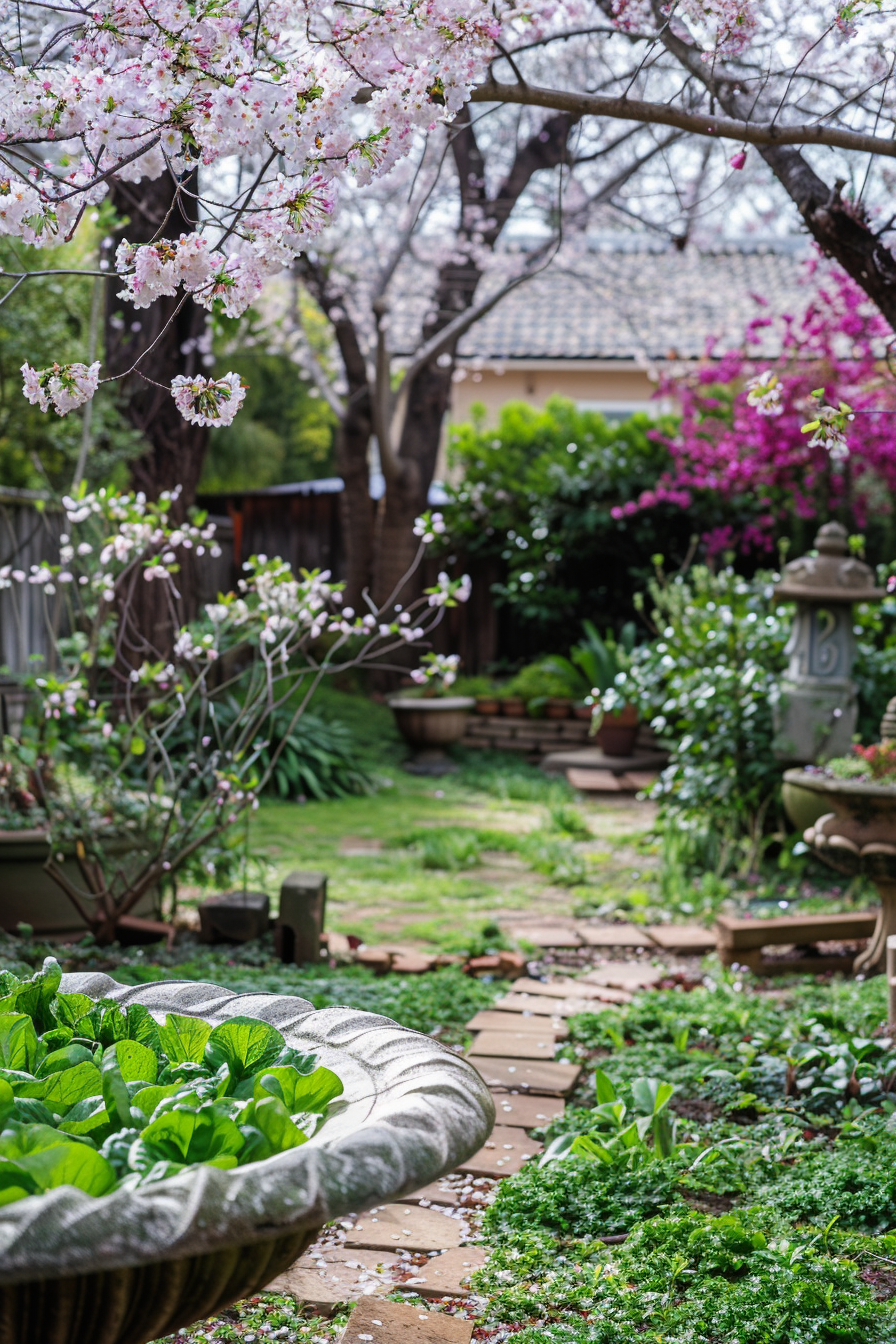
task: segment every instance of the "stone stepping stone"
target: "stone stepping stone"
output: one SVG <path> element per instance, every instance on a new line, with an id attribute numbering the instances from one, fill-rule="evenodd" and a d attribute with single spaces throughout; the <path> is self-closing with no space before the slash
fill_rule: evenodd
<path id="1" fill-rule="evenodd" d="M 445 1250 L 459 1247 L 464 1237 L 465 1227 L 460 1220 L 435 1210 L 397 1203 L 383 1206 L 361 1215 L 353 1228 L 346 1233 L 345 1246 L 393 1252 L 398 1249 L 418 1251 Z"/>
<path id="2" fill-rule="evenodd" d="M 399 1259 L 373 1251 L 336 1247 L 314 1254 L 305 1254 L 264 1289 L 268 1292 L 289 1295 L 315 1309 L 328 1310 L 339 1302 L 352 1301 L 372 1293 L 385 1294 L 394 1286 L 388 1272 L 399 1268 L 403 1264 Z"/>
<path id="3" fill-rule="evenodd" d="M 518 1095 L 511 1092 L 495 1092 L 493 1096 L 496 1108 L 496 1125 L 501 1126 L 509 1126 L 529 1129 L 543 1126 L 564 1113 L 564 1101 L 545 1096 L 527 1095 Z"/>
<path id="4" fill-rule="evenodd" d="M 514 1057 L 524 1059 L 553 1060 L 556 1042 L 553 1034 L 549 1032 L 539 1035 L 530 1031 L 492 1031 L 486 1030 L 478 1033 L 471 1048 L 478 1055 Z"/>
<path id="5" fill-rule="evenodd" d="M 569 1033 L 568 1028 L 561 1017 L 554 1015 L 550 1017 L 544 1016 L 526 1015 L 521 1011 L 509 1011 L 481 1010 L 465 1025 L 468 1031 L 499 1031 L 530 1032 L 536 1035 L 541 1035 L 550 1032 L 557 1041 L 567 1040 Z"/>
<path id="6" fill-rule="evenodd" d="M 653 940 L 644 930 L 632 924 L 625 923 L 605 925 L 592 925 L 584 923 L 577 923 L 577 930 L 586 945 L 596 947 L 623 947 L 648 948 L 657 946 Z"/>
<path id="7" fill-rule="evenodd" d="M 669 974 L 668 969 L 633 963 L 621 963 L 609 964 L 591 970 L 581 977 L 586 983 L 627 989 L 646 988 L 653 986 Z"/>
<path id="8" fill-rule="evenodd" d="M 459 1167 L 459 1171 L 472 1176 L 482 1176 L 500 1178 L 516 1174 L 527 1160 L 539 1155 L 544 1145 L 529 1138 L 524 1128 L 512 1127 L 497 1124 L 483 1147 Z"/>
<path id="9" fill-rule="evenodd" d="M 418 1205 L 424 1203 L 454 1208 L 460 1207 L 460 1191 L 452 1188 L 442 1188 L 438 1182 L 434 1182 L 414 1192 L 395 1201 L 399 1204 L 405 1204 Z"/>
<path id="10" fill-rule="evenodd" d="M 626 991 L 590 984 L 580 979 L 572 979 L 559 977 L 547 982 L 533 979 L 523 978 L 514 981 L 511 987 L 514 992 L 561 999 L 570 998 L 599 1000 L 605 1002 L 625 1004 L 631 1002 L 633 996 Z"/>
<path id="11" fill-rule="evenodd" d="M 609 1006 L 597 1000 L 580 998 L 558 999 L 533 994 L 509 993 L 496 1001 L 495 1008 L 509 1012 L 527 1013 L 547 1018 L 557 1016 L 565 1018 L 587 1012 L 597 1012 Z"/>
<path id="12" fill-rule="evenodd" d="M 439 1312 L 427 1312 L 419 1307 L 390 1301 L 365 1299 L 357 1303 L 347 1325 L 340 1344 L 471 1344 L 474 1322 Z"/>
<path id="13" fill-rule="evenodd" d="M 716 950 L 716 936 L 715 932 L 696 925 L 671 925 L 648 926 L 647 931 L 656 944 L 663 949 L 671 951 L 697 953 L 712 951 Z"/>
<path id="14" fill-rule="evenodd" d="M 564 1063 L 546 1062 L 530 1062 L 513 1058 L 499 1058 L 470 1054 L 466 1058 L 480 1072 L 489 1088 L 525 1091 L 533 1094 L 552 1095 L 566 1095 L 573 1087 L 581 1071 L 581 1066 Z"/>
<path id="15" fill-rule="evenodd" d="M 618 775 L 606 770 L 572 767 L 567 768 L 565 772 L 567 780 L 572 788 L 583 792 L 610 793 L 635 792 L 635 786 L 629 783 L 626 774 Z"/>
<path id="16" fill-rule="evenodd" d="M 383 843 L 381 839 L 346 836 L 339 841 L 338 854 L 343 857 L 367 857 L 378 854 L 383 850 Z"/>
<path id="17" fill-rule="evenodd" d="M 541 927 L 525 926 L 513 926 L 510 930 L 510 934 L 514 939 L 526 942 L 540 948 L 550 949 L 557 948 L 577 948 L 582 946 L 582 939 L 574 928 L 555 926 Z"/>
<path id="18" fill-rule="evenodd" d="M 427 1265 L 415 1268 L 414 1276 L 404 1281 L 401 1287 L 412 1288 L 420 1295 L 426 1297 L 466 1297 L 470 1295 L 468 1281 L 471 1274 L 486 1263 L 489 1253 L 486 1248 L 479 1246 L 470 1246 L 455 1250 L 451 1250 L 430 1258 Z"/>

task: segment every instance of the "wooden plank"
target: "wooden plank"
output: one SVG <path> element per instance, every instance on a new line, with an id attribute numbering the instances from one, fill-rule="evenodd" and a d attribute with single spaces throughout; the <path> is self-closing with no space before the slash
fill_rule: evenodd
<path id="1" fill-rule="evenodd" d="M 581 979 L 559 977 L 547 982 L 526 978 L 521 978 L 513 982 L 511 987 L 514 992 L 561 999 L 572 997 L 580 999 L 592 999 L 612 1003 L 628 1003 L 632 1001 L 632 995 L 624 991 L 608 987 L 589 984 Z"/>
<path id="2" fill-rule="evenodd" d="M 466 1297 L 470 1295 L 469 1280 L 471 1274 L 486 1263 L 489 1253 L 484 1246 L 470 1246 L 452 1250 L 430 1258 L 425 1266 L 416 1267 L 413 1277 L 404 1281 L 401 1288 L 414 1289 L 420 1296 L 433 1298 L 450 1297 Z"/>
<path id="3" fill-rule="evenodd" d="M 529 1138 L 524 1128 L 496 1125 L 489 1138 L 480 1150 L 459 1166 L 458 1171 L 473 1177 L 503 1178 L 517 1173 L 526 1162 L 539 1154 L 543 1148 L 542 1144 Z"/>
<path id="4" fill-rule="evenodd" d="M 542 1127 L 563 1114 L 565 1107 L 562 1100 L 544 1096 L 532 1095 L 518 1095 L 511 1092 L 494 1092 L 493 1096 L 496 1108 L 497 1124 L 528 1129 Z"/>
<path id="5" fill-rule="evenodd" d="M 720 947 L 743 950 L 771 945 L 794 944 L 834 939 L 850 940 L 871 937 L 876 926 L 877 911 L 856 913 L 779 917 L 771 919 L 744 919 L 723 915 L 717 916 L 716 927 Z"/>
<path id="6" fill-rule="evenodd" d="M 586 983 L 628 989 L 647 988 L 653 986 L 670 973 L 665 967 L 658 968 L 648 964 L 619 962 L 606 964 L 591 970 L 581 977 Z"/>
<path id="7" fill-rule="evenodd" d="M 478 1070 L 490 1088 L 525 1091 L 530 1093 L 548 1095 L 566 1095 L 573 1087 L 581 1071 L 581 1066 L 564 1063 L 549 1062 L 530 1062 L 509 1058 L 498 1058 L 471 1054 L 467 1056 L 467 1061 Z"/>
<path id="8" fill-rule="evenodd" d="M 696 925 L 669 925 L 648 926 L 647 932 L 657 945 L 665 950 L 672 951 L 696 953 L 715 950 L 717 943 L 715 932 Z"/>
<path id="9" fill-rule="evenodd" d="M 383 1300 L 374 1301 L 363 1299 L 355 1306 L 342 1337 L 341 1344 L 471 1344 L 474 1323 L 445 1313 L 424 1311 L 420 1307 Z"/>
<path id="10" fill-rule="evenodd" d="M 500 1056 L 527 1059 L 554 1060 L 555 1040 L 552 1033 L 540 1035 L 525 1031 L 514 1032 L 508 1031 L 483 1031 L 478 1033 L 471 1048 L 477 1055 Z"/>
<path id="11" fill-rule="evenodd" d="M 398 1258 L 374 1251 L 335 1247 L 304 1255 L 266 1287 L 264 1291 L 291 1296 L 317 1310 L 330 1310 L 336 1303 L 352 1301 L 371 1293 L 386 1294 L 394 1287 L 388 1276 L 388 1271 L 400 1269 L 402 1263 Z"/>
<path id="12" fill-rule="evenodd" d="M 528 1015 L 521 1011 L 499 1011 L 487 1009 L 478 1011 L 466 1024 L 467 1031 L 527 1031 L 540 1036 L 549 1031 L 558 1042 L 567 1039 L 569 1034 L 568 1028 L 562 1018 L 556 1015 L 548 1017 L 542 1016 Z"/>

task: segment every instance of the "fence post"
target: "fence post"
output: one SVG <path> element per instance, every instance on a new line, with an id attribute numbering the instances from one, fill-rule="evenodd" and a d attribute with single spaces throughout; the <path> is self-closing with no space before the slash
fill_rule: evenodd
<path id="1" fill-rule="evenodd" d="M 287 875 L 281 887 L 279 912 L 275 928 L 275 939 L 278 956 L 285 962 L 318 964 L 320 959 L 321 937 L 324 927 L 327 880 L 325 873 L 293 871 Z"/>

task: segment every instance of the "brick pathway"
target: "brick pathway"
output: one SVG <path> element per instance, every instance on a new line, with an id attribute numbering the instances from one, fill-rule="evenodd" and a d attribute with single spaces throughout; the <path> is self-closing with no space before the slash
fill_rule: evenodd
<path id="1" fill-rule="evenodd" d="M 629 925 L 587 926 L 582 921 L 540 920 L 537 945 L 575 959 L 575 969 L 585 972 L 574 979 L 563 965 L 550 978 L 520 977 L 491 1009 L 478 1012 L 466 1026 L 475 1035 L 467 1056 L 494 1091 L 497 1123 L 487 1143 L 454 1173 L 399 1201 L 338 1221 L 270 1288 L 290 1294 L 318 1310 L 330 1312 L 337 1303 L 356 1301 L 341 1344 L 470 1344 L 475 1321 L 468 1316 L 469 1276 L 486 1262 L 488 1249 L 476 1244 L 477 1214 L 490 1202 L 497 1184 L 539 1155 L 543 1147 L 529 1133 L 561 1114 L 581 1071 L 579 1065 L 555 1061 L 556 1046 L 568 1038 L 566 1018 L 576 1012 L 595 1012 L 630 1002 L 634 992 L 658 983 L 671 969 L 650 962 L 679 949 L 692 956 L 707 946 L 707 932 L 695 926 L 664 926 L 660 937 Z M 436 1308 L 386 1299 L 397 1289 L 433 1302 Z M 515 934 L 537 941 L 518 925 Z"/>

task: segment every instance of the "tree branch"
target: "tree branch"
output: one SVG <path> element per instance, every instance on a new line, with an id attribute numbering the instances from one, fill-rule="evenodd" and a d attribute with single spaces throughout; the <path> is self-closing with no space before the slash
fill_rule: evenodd
<path id="1" fill-rule="evenodd" d="M 690 111 L 670 105 L 626 98 L 549 89 L 531 85 L 506 84 L 491 80 L 473 89 L 470 101 L 524 104 L 554 109 L 576 117 L 593 115 L 653 124 L 663 124 L 694 134 L 762 146 L 818 145 L 896 158 L 896 140 L 817 124 L 789 126 L 743 120 Z"/>

